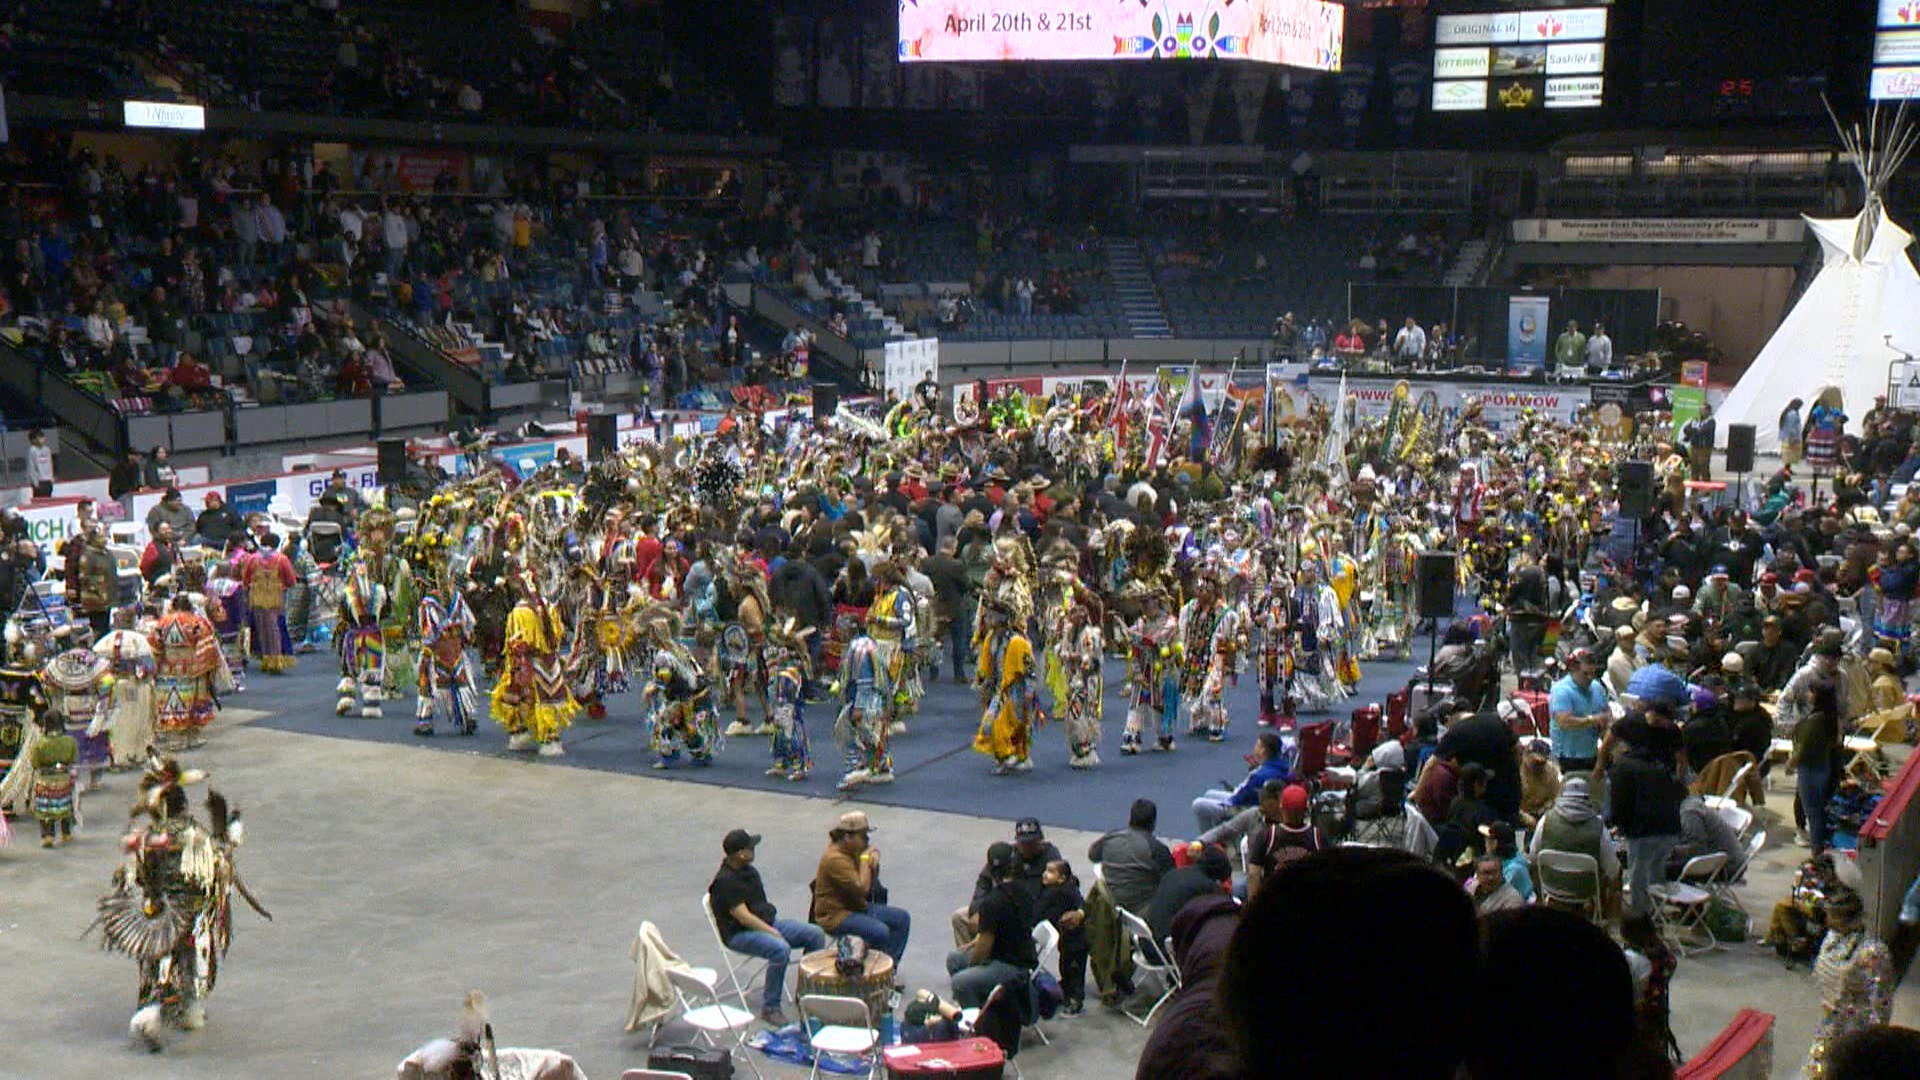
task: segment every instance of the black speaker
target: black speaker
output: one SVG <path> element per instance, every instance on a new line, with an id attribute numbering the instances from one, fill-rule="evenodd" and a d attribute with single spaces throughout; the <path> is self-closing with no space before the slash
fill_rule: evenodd
<path id="1" fill-rule="evenodd" d="M 1415 616 L 1420 619 L 1447 619 L 1453 616 L 1456 578 L 1456 554 L 1448 551 L 1421 552 L 1417 555 L 1416 570 Z"/>
<path id="2" fill-rule="evenodd" d="M 815 383 L 812 387 L 813 418 L 817 422 L 825 421 L 832 417 L 837 410 L 839 395 L 837 385 L 826 383 Z"/>
<path id="3" fill-rule="evenodd" d="M 1653 469 L 1650 461 L 1632 460 L 1620 463 L 1617 469 L 1616 484 L 1621 515 L 1637 518 L 1645 516 L 1651 509 L 1654 495 Z"/>
<path id="4" fill-rule="evenodd" d="M 405 480 L 407 465 L 407 444 L 405 439 L 395 438 L 383 438 L 378 440 L 377 473 L 377 482 L 381 485 L 397 484 Z"/>
<path id="5" fill-rule="evenodd" d="M 1755 426 L 1751 424 L 1730 424 L 1727 429 L 1726 468 L 1729 472 L 1744 474 L 1753 471 L 1755 446 Z"/>
<path id="6" fill-rule="evenodd" d="M 587 417 L 587 459 L 589 463 L 608 460 L 617 455 L 619 446 L 618 427 L 618 417 L 613 414 L 592 414 Z"/>

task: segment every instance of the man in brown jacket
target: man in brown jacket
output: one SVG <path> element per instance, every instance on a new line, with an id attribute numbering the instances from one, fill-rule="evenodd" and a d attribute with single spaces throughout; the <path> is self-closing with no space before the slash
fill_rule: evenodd
<path id="1" fill-rule="evenodd" d="M 812 886 L 813 900 L 811 921 L 833 935 L 854 935 L 893 958 L 897 972 L 908 941 L 911 919 L 907 911 L 874 901 L 881 852 L 870 845 L 870 834 L 874 831 L 864 812 L 853 811 L 842 814 L 828 834 L 830 842 L 820 860 Z"/>

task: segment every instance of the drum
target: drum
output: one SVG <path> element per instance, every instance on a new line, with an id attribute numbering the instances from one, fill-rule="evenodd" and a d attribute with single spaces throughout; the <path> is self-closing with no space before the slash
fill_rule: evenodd
<path id="1" fill-rule="evenodd" d="M 859 998 L 865 1000 L 876 1025 L 882 1016 L 888 1013 L 888 1001 L 894 980 L 894 963 L 891 957 L 876 949 L 869 949 L 865 959 L 865 969 L 863 975 L 853 978 L 843 978 L 836 970 L 837 951 L 829 948 L 805 955 L 800 961 L 795 994 L 796 999 L 809 994 Z"/>

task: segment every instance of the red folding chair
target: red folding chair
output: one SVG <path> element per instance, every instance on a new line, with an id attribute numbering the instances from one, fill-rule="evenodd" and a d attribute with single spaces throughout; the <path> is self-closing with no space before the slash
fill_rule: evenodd
<path id="1" fill-rule="evenodd" d="M 1407 719 L 1410 696 L 1410 690 L 1403 688 L 1389 695 L 1387 699 L 1386 722 L 1388 737 L 1398 740 L 1402 739 L 1409 729 Z"/>
<path id="2" fill-rule="evenodd" d="M 1294 775 L 1303 781 L 1310 782 L 1316 780 L 1327 767 L 1333 726 L 1330 721 L 1301 726 L 1298 730 L 1298 751 Z"/>
<path id="3" fill-rule="evenodd" d="M 1350 738 L 1351 756 L 1353 760 L 1365 759 L 1381 741 L 1383 717 L 1381 708 L 1377 703 L 1355 711 L 1352 717 Z"/>

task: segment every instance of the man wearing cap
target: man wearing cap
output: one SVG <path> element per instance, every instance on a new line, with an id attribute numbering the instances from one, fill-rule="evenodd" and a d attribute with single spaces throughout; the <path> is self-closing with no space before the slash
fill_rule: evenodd
<path id="1" fill-rule="evenodd" d="M 1771 615 L 1763 619 L 1758 653 L 1748 674 L 1764 690 L 1771 691 L 1783 687 L 1794 672 L 1798 663 L 1801 647 L 1786 636 L 1784 622 L 1779 615 Z"/>
<path id="2" fill-rule="evenodd" d="M 829 832 L 829 845 L 820 859 L 812 886 L 812 921 L 833 935 L 855 935 L 893 958 L 897 970 L 908 941 L 911 921 L 908 911 L 872 901 L 881 855 L 869 842 L 873 828 L 864 812 L 852 811 L 842 814 Z"/>
<path id="3" fill-rule="evenodd" d="M 1008 878 L 1025 893 L 1030 904 L 1037 904 L 1041 887 L 1041 879 L 1048 863 L 1063 859 L 1057 847 L 1045 839 L 1041 823 L 1034 817 L 1023 817 L 1014 826 L 1014 860 Z M 983 867 L 977 878 L 969 905 L 954 912 L 951 919 L 956 946 L 964 947 L 978 934 L 980 904 L 997 884 L 991 865 Z"/>
<path id="4" fill-rule="evenodd" d="M 204 498 L 204 509 L 196 520 L 194 527 L 197 543 L 218 550 L 224 550 L 231 539 L 243 533 L 244 527 L 239 515 L 230 507 L 225 504 L 220 492 L 208 492 Z"/>
<path id="5" fill-rule="evenodd" d="M 1609 687 L 1616 695 L 1624 693 L 1637 666 L 1636 645 L 1636 634 L 1632 626 L 1620 626 L 1615 629 L 1614 647 L 1607 661 L 1606 678 Z"/>
<path id="6" fill-rule="evenodd" d="M 711 909 L 721 937 L 728 949 L 767 960 L 761 1018 L 772 1027 L 783 1027 L 788 1021 L 781 1009 L 785 972 L 792 949 L 797 948 L 806 953 L 826 948 L 827 935 L 818 925 L 777 918 L 776 908 L 768 901 L 760 874 L 753 864 L 761 837 L 736 828 L 723 838 L 724 860 L 708 888 Z"/>
<path id="7" fill-rule="evenodd" d="M 1309 817 L 1310 799 L 1307 789 L 1299 784 L 1289 784 L 1283 788 L 1278 798 L 1279 820 L 1266 822 L 1251 833 L 1248 840 L 1247 897 L 1253 899 L 1269 876 L 1287 864 L 1321 850 L 1325 846 L 1324 839 Z"/>
<path id="8" fill-rule="evenodd" d="M 1730 620 L 1744 597 L 1744 592 L 1730 581 L 1728 569 L 1725 565 L 1715 564 L 1694 600 L 1693 611 L 1703 619 L 1711 619 L 1723 624 Z"/>
<path id="9" fill-rule="evenodd" d="M 1038 967 L 1037 952 L 1032 932 L 1036 917 L 1034 897 L 1015 880 L 1017 860 L 1013 845 L 998 841 L 988 848 L 986 870 L 991 886 L 977 907 L 978 931 L 947 956 L 947 970 L 951 976 L 953 998 L 963 1007 L 980 1007 L 996 987 Z"/>
<path id="10" fill-rule="evenodd" d="M 1607 695 L 1595 678 L 1597 664 L 1590 649 L 1578 648 L 1570 655 L 1568 673 L 1553 684 L 1549 692 L 1550 734 L 1554 755 L 1563 776 L 1592 771 L 1597 759 L 1599 740 L 1609 713 Z"/>

